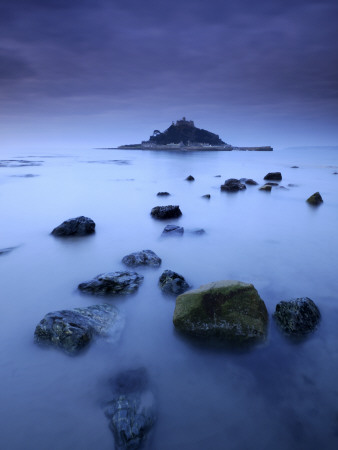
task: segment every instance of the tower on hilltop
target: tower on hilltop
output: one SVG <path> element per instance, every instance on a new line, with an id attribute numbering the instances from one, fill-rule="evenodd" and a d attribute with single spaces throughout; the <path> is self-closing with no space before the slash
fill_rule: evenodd
<path id="1" fill-rule="evenodd" d="M 184 125 L 185 126 L 189 126 L 194 127 L 194 121 L 187 121 L 185 117 L 184 116 L 181 120 L 177 120 L 176 122 L 176 126 L 180 126 Z"/>

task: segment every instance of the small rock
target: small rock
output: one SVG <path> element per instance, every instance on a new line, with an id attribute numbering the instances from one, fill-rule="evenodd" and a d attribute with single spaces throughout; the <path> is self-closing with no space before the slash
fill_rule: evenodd
<path id="1" fill-rule="evenodd" d="M 288 187 L 296 187 L 299 185 L 291 183 L 290 183 L 289 182 Z"/>
<path id="2" fill-rule="evenodd" d="M 123 372 L 116 377 L 111 383 L 113 391 L 113 399 L 105 405 L 105 414 L 109 421 L 109 426 L 114 435 L 116 448 L 123 450 L 135 450 L 142 447 L 147 439 L 148 435 L 156 420 L 156 409 L 154 393 L 150 390 L 148 376 L 144 368 L 140 369 Z"/>
<path id="3" fill-rule="evenodd" d="M 251 179 L 246 179 L 245 182 L 245 184 L 250 185 L 258 185 L 258 184 L 255 180 Z"/>
<path id="4" fill-rule="evenodd" d="M 166 192 L 159 192 L 158 191 L 157 196 L 170 196 L 170 193 Z"/>
<path id="5" fill-rule="evenodd" d="M 153 208 L 152 207 L 151 213 L 152 217 L 159 219 L 165 219 L 176 218 L 181 217 L 182 213 L 178 205 L 170 205 L 166 206 L 157 206 Z"/>
<path id="6" fill-rule="evenodd" d="M 163 236 L 171 236 L 178 235 L 182 236 L 184 232 L 184 229 L 185 228 L 174 225 L 167 225 L 164 229 L 162 233 Z"/>
<path id="7" fill-rule="evenodd" d="M 221 184 L 221 191 L 234 192 L 241 190 L 245 190 L 246 188 L 245 184 L 241 183 L 240 180 L 231 178 L 231 179 L 226 180 L 222 186 Z"/>
<path id="8" fill-rule="evenodd" d="M 211 197 L 211 195 L 210 194 L 206 194 L 201 197 L 201 198 L 210 199 Z"/>
<path id="9" fill-rule="evenodd" d="M 273 180 L 278 181 L 282 180 L 282 176 L 280 172 L 275 172 L 273 173 L 268 173 L 264 178 L 264 180 Z"/>
<path id="10" fill-rule="evenodd" d="M 260 190 L 263 191 L 271 192 L 272 186 L 267 184 L 262 186 L 258 189 Z"/>
<path id="11" fill-rule="evenodd" d="M 213 177 L 221 177 L 221 175 L 216 175 Z"/>
<path id="12" fill-rule="evenodd" d="M 299 336 L 307 334 L 313 331 L 317 326 L 320 320 L 320 312 L 318 308 L 312 300 L 306 297 L 304 298 L 298 298 L 287 301 L 282 301 L 276 305 L 276 309 L 273 316 L 278 324 L 286 334 L 291 335 Z"/>
<path id="13" fill-rule="evenodd" d="M 62 350 L 66 353 L 72 355 L 78 352 L 90 343 L 94 336 L 102 335 L 106 335 L 109 329 L 113 327 L 117 338 L 122 330 L 123 322 L 120 317 L 117 308 L 111 305 L 103 304 L 82 308 L 77 308 L 70 310 L 64 310 L 48 313 L 40 322 L 35 329 L 34 338 L 34 342 L 41 345 L 50 345 L 58 348 Z"/>
<path id="14" fill-rule="evenodd" d="M 196 179 L 191 175 L 190 175 L 185 179 L 188 181 L 193 181 Z"/>
<path id="15" fill-rule="evenodd" d="M 267 182 L 269 183 L 265 183 L 265 185 L 273 186 L 277 186 L 280 184 L 273 182 Z"/>
<path id="16" fill-rule="evenodd" d="M 162 274 L 159 279 L 159 284 L 162 291 L 169 294 L 179 295 L 188 290 L 190 286 L 188 284 L 185 280 L 183 276 L 177 273 L 170 270 L 165 270 Z"/>
<path id="17" fill-rule="evenodd" d="M 104 273 L 97 276 L 91 280 L 79 284 L 78 289 L 83 292 L 95 295 L 126 295 L 135 292 L 143 281 L 144 277 L 135 272 L 121 271 Z"/>
<path id="18" fill-rule="evenodd" d="M 284 186 L 279 186 L 279 189 L 288 190 L 290 190 Z"/>
<path id="19" fill-rule="evenodd" d="M 201 235 L 206 233 L 206 231 L 202 228 L 196 228 L 194 229 L 190 229 L 186 231 L 191 234 Z"/>
<path id="20" fill-rule="evenodd" d="M 298 166 L 294 165 L 296 166 L 292 166 L 290 167 L 295 169 L 300 167 Z"/>
<path id="21" fill-rule="evenodd" d="M 319 192 L 317 192 L 312 195 L 306 200 L 309 204 L 316 206 L 324 202 Z"/>
<path id="22" fill-rule="evenodd" d="M 123 257 L 122 262 L 128 266 L 132 267 L 143 266 L 148 266 L 159 267 L 161 264 L 161 258 L 160 258 L 151 250 L 143 250 L 141 251 L 132 253 Z"/>
<path id="23" fill-rule="evenodd" d="M 60 225 L 54 229 L 51 233 L 56 236 L 82 236 L 94 233 L 95 231 L 95 224 L 93 220 L 83 216 L 75 218 L 66 220 Z"/>

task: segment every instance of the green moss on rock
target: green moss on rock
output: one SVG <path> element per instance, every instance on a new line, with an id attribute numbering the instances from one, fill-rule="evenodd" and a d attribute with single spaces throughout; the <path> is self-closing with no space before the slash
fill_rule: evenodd
<path id="1" fill-rule="evenodd" d="M 243 283 L 239 281 L 225 280 L 207 284 L 202 286 L 198 289 L 189 291 L 177 297 L 173 320 L 174 325 L 178 330 L 192 335 L 204 337 L 215 336 L 224 339 L 237 342 L 247 342 L 261 339 L 266 336 L 268 316 L 267 310 L 265 304 L 252 284 Z"/>

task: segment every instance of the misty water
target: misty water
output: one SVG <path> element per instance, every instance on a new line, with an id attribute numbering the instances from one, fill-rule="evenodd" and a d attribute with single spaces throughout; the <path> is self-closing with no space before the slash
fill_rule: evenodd
<path id="1" fill-rule="evenodd" d="M 0 448 L 6 450 L 72 450 L 114 449 L 114 440 L 101 405 L 112 397 L 107 380 L 122 370 L 143 367 L 147 368 L 157 402 L 158 418 L 147 448 L 157 450 L 319 449 L 338 449 L 338 238 L 338 174 L 338 148 L 278 149 L 273 152 L 198 152 L 190 153 L 110 150 L 64 150 L 57 152 L 33 152 L 2 153 L 1 159 L 14 160 L 0 165 L 1 249 L 15 247 L 11 252 L 0 255 L 1 279 L 0 375 L 1 383 L 1 421 Z M 266 304 L 269 314 L 269 329 L 267 341 L 248 350 L 211 347 L 176 333 L 172 323 L 176 298 L 162 295 L 157 281 L 164 269 L 171 269 L 183 275 L 194 289 L 213 280 L 232 279 L 253 283 Z M 53 348 L 44 349 L 33 343 L 35 326 L 47 312 L 93 305 L 110 301 L 119 308 L 125 322 L 120 340 L 97 339 L 80 355 L 71 357 Z M 131 296 L 103 298 L 79 294 L 76 285 L 101 273 L 126 269 L 121 262 L 123 255 L 143 249 L 152 249 L 163 259 L 161 268 L 136 268 L 145 278 L 137 293 Z M 319 328 L 304 340 L 294 341 L 282 335 L 271 316 L 278 301 L 306 296 L 316 301 L 322 316 Z M 257 186 L 248 186 L 245 191 L 232 194 L 219 191 L 226 178 L 252 178 L 262 184 L 264 175 L 272 171 L 281 171 L 285 189 L 274 187 L 270 193 L 259 191 Z M 60 239 L 50 235 L 51 230 L 65 220 L 80 215 L 91 217 L 96 223 L 96 233 L 89 237 Z M 151 207 L 163 204 L 179 205 L 183 213 L 182 218 L 158 222 L 150 216 Z M 181 238 L 161 238 L 162 229 L 168 223 L 183 226 L 186 231 Z M 304 201 L 317 190 L 325 202 L 315 209 Z M 156 197 L 158 191 L 168 191 L 172 195 L 166 198 Z M 188 232 L 197 228 L 206 229 L 204 236 Z M 189 174 L 195 177 L 195 182 L 184 181 Z M 210 193 L 210 201 L 200 197 Z"/>

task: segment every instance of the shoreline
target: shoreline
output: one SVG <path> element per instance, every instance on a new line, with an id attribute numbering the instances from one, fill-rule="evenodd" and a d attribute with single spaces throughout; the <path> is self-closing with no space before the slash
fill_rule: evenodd
<path id="1" fill-rule="evenodd" d="M 138 150 L 167 151 L 185 152 L 202 151 L 208 152 L 213 151 L 273 151 L 273 148 L 271 146 L 251 147 L 235 147 L 211 146 L 206 147 L 194 146 L 183 146 L 179 147 L 163 146 L 154 146 L 130 145 L 123 145 L 118 147 L 102 147 L 97 149 L 114 150 Z"/>

